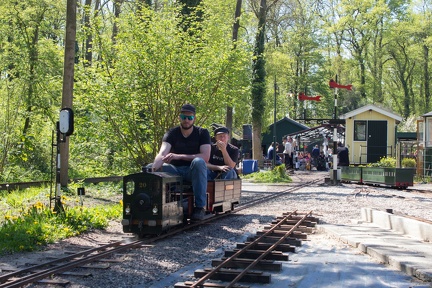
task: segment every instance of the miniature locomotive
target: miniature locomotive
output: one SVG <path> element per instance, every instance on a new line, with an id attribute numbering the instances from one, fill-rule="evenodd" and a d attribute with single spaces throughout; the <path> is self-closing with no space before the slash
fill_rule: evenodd
<path id="1" fill-rule="evenodd" d="M 184 183 L 181 176 L 176 175 L 164 172 L 142 172 L 125 176 L 123 179 L 123 232 L 136 234 L 141 237 L 152 234 L 160 234 L 176 226 L 186 224 L 192 213 L 194 200 L 193 192 L 190 184 Z M 241 189 L 241 179 L 235 179 L 233 180 L 214 180 L 208 181 L 207 190 L 207 197 L 206 214 L 211 214 L 228 212 L 234 209 L 235 205 L 240 203 Z"/>

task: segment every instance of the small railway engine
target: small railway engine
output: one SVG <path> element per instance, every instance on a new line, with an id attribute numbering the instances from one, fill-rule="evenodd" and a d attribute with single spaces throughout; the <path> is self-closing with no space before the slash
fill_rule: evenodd
<path id="1" fill-rule="evenodd" d="M 174 226 L 179 225 L 183 223 L 183 208 L 181 204 L 182 186 L 182 177 L 172 174 L 164 172 L 152 172 L 150 173 L 139 173 L 128 175 L 123 178 L 123 218 L 122 222 L 123 228 L 123 232 L 136 234 L 140 236 L 148 234 L 160 234 Z"/>

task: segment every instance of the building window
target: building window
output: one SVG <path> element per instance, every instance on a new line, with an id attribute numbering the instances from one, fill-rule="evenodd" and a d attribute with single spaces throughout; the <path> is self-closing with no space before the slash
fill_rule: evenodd
<path id="1" fill-rule="evenodd" d="M 354 121 L 354 141 L 366 141 L 366 121 Z"/>
<path id="2" fill-rule="evenodd" d="M 424 130 L 424 124 L 423 120 L 418 120 L 417 122 L 417 126 L 418 140 L 421 144 L 424 140 L 424 133 L 423 128 Z"/>

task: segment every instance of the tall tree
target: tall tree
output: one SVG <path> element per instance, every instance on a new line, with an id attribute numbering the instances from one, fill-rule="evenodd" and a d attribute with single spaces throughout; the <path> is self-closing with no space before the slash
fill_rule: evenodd
<path id="1" fill-rule="evenodd" d="M 257 10 L 258 22 L 258 28 L 256 33 L 253 57 L 252 74 L 252 115 L 253 137 L 252 141 L 253 151 L 252 150 L 253 159 L 262 160 L 263 153 L 261 146 L 261 135 L 263 119 L 263 113 L 265 109 L 266 82 L 266 75 L 264 54 L 265 44 L 265 34 L 267 10 L 267 0 L 261 0 Z"/>
<path id="2" fill-rule="evenodd" d="M 114 19 L 112 35 L 112 41 L 115 45 L 117 35 L 119 32 L 118 24 L 118 20 L 120 16 L 122 5 L 124 1 L 125 0 L 114 0 Z"/>
<path id="3" fill-rule="evenodd" d="M 61 69 L 59 46 L 62 40 L 62 36 L 57 34 L 57 30 L 61 22 L 59 15 L 61 5 L 56 1 L 47 0 L 41 1 L 29 1 L 19 2 L 7 0 L 0 2 L 0 44 L 1 48 L 0 53 L 1 72 L 0 83 L 0 106 L 7 108 L 0 112 L 0 127 L 6 146 L 0 145 L 1 155 L 8 155 L 1 160 L 8 165 L 0 177 L 6 176 L 9 181 L 25 179 L 26 175 L 32 175 L 40 173 L 50 171 L 50 162 L 46 155 L 50 154 L 50 140 L 49 136 L 53 127 L 53 103 L 58 104 L 59 77 Z M 4 107 L 2 101 L 7 102 Z"/>
<path id="4" fill-rule="evenodd" d="M 236 49 L 237 45 L 239 28 L 240 28 L 240 20 L 242 4 L 242 0 L 237 0 L 236 5 L 234 16 L 234 21 L 232 35 L 233 45 L 233 49 Z M 227 105 L 226 110 L 226 117 L 225 124 L 229 131 L 232 131 L 233 125 L 233 109 L 232 105 Z M 233 137 L 233 135 L 231 132 L 231 137 Z"/>
<path id="5" fill-rule="evenodd" d="M 166 130 L 178 124 L 178 109 L 185 101 L 197 105 L 197 124 L 208 128 L 211 123 L 226 119 L 226 103 L 233 105 L 244 104 L 243 96 L 236 91 L 246 90 L 245 75 L 249 71 L 242 43 L 234 50 L 231 36 L 232 24 L 219 14 L 229 15 L 231 6 L 221 7 L 216 3 L 205 7 L 199 30 L 195 30 L 193 36 L 179 28 L 180 21 L 177 10 L 170 7 L 156 11 L 144 6 L 139 14 L 126 10 L 122 13 L 119 23 L 122 31 L 118 35 L 114 50 L 116 54 L 110 54 L 110 48 L 94 51 L 102 54 L 101 59 L 113 65 L 107 65 L 103 62 L 99 65 L 86 70 L 89 76 L 84 79 L 98 79 L 79 84 L 76 90 L 80 95 L 80 99 L 93 113 L 92 118 L 100 119 L 105 131 L 106 140 L 102 145 L 107 148 L 107 141 L 114 146 L 116 155 L 128 155 L 133 163 L 133 167 L 139 167 L 143 164 L 152 160 L 160 145 L 160 140 Z M 139 21 L 144 17 L 152 20 L 151 25 L 144 21 Z M 102 41 L 96 41 L 105 46 L 110 44 Z"/>
<path id="6" fill-rule="evenodd" d="M 85 42 L 85 55 L 86 65 L 91 65 L 92 61 L 92 49 L 93 41 L 91 27 L 91 18 L 92 0 L 85 0 L 84 11 L 84 31 L 86 35 Z M 98 3 L 95 4 L 95 10 L 93 11 L 97 11 L 98 7 Z M 96 1 L 99 2 L 99 0 Z"/>
<path id="7" fill-rule="evenodd" d="M 346 30 L 346 36 L 344 36 L 344 40 L 347 44 L 352 55 L 357 63 L 359 69 L 358 76 L 358 88 L 362 97 L 366 98 L 367 94 L 366 89 L 366 63 L 366 57 L 368 53 L 368 48 L 372 37 L 371 30 L 371 25 L 376 25 L 368 19 L 374 7 L 375 0 L 361 1 L 363 0 L 354 0 L 340 7 L 343 16 L 337 25 L 339 30 Z"/>
<path id="8" fill-rule="evenodd" d="M 391 60 L 388 65 L 388 69 L 392 72 L 390 75 L 393 84 L 398 88 L 391 92 L 390 92 L 393 102 L 397 104 L 397 111 L 402 114 L 404 118 L 407 118 L 415 108 L 414 96 L 411 92 L 411 86 L 413 82 L 413 73 L 415 70 L 416 64 L 416 60 L 412 57 L 414 49 L 416 49 L 411 36 L 409 30 L 402 28 L 406 25 L 397 25 L 400 29 L 394 29 L 392 40 L 388 48 L 388 53 Z"/>
<path id="9" fill-rule="evenodd" d="M 74 76 L 75 51 L 76 31 L 76 15 L 77 5 L 76 0 L 67 0 L 66 27 L 65 50 L 64 55 L 64 72 L 63 79 L 62 102 L 62 108 L 72 108 L 73 98 Z M 69 157 L 69 137 L 66 137 L 65 142 L 60 143 L 60 185 L 66 188 L 68 183 Z"/>
<path id="10" fill-rule="evenodd" d="M 424 100 L 422 107 L 419 112 L 421 114 L 429 112 L 432 107 L 431 98 L 430 83 L 432 79 L 432 76 L 430 72 L 430 51 L 432 32 L 432 2 L 424 0 L 419 3 L 417 11 L 419 13 L 413 17 L 413 22 L 410 30 L 412 31 L 417 41 L 415 41 L 421 45 L 422 53 L 421 61 L 422 65 L 422 81 L 424 89 L 424 97 L 422 97 Z"/>

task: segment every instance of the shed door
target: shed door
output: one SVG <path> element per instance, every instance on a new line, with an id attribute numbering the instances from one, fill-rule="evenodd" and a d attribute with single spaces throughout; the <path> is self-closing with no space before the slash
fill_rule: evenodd
<path id="1" fill-rule="evenodd" d="M 387 156 L 387 121 L 368 121 L 368 127 L 367 132 L 368 130 L 367 149 L 367 162 L 370 163 L 378 162 L 381 157 Z"/>

